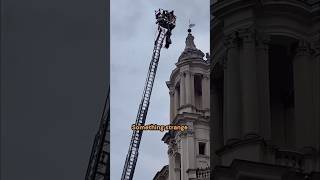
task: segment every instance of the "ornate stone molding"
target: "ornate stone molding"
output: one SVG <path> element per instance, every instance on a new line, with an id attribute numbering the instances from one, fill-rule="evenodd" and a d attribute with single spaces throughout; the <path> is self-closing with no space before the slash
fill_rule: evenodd
<path id="1" fill-rule="evenodd" d="M 268 50 L 268 47 L 271 40 L 269 35 L 265 33 L 261 32 L 257 32 L 256 35 L 255 40 L 256 44 L 256 48 L 266 50 Z"/>
<path id="2" fill-rule="evenodd" d="M 211 57 L 209 53 L 206 53 L 205 58 L 206 56 L 206 62 L 210 64 L 211 60 Z"/>
<path id="3" fill-rule="evenodd" d="M 186 75 L 186 71 L 182 71 L 184 72 L 180 72 L 179 75 L 181 77 L 185 77 Z"/>
<path id="4" fill-rule="evenodd" d="M 194 134 L 193 130 L 189 129 L 188 130 L 180 132 L 179 135 L 179 137 L 183 138 L 181 137 L 193 136 Z"/>
<path id="5" fill-rule="evenodd" d="M 240 43 L 240 39 L 237 31 L 235 31 L 229 34 L 224 37 L 224 45 L 225 45 L 227 49 L 239 47 Z"/>
<path id="6" fill-rule="evenodd" d="M 174 89 L 170 89 L 169 94 L 171 96 L 175 95 L 174 94 Z"/>
<path id="7" fill-rule="evenodd" d="M 296 50 L 296 57 L 303 56 L 309 56 L 311 54 L 311 50 L 310 43 L 306 40 L 303 39 L 299 41 L 298 46 Z"/>
<path id="8" fill-rule="evenodd" d="M 244 28 L 239 30 L 239 37 L 242 41 L 244 43 L 254 43 L 256 39 L 256 30 L 250 27 L 251 28 Z"/>
<path id="9" fill-rule="evenodd" d="M 314 56 L 316 57 L 320 56 L 320 36 L 319 39 L 313 42 L 313 47 L 315 51 Z"/>
<path id="10" fill-rule="evenodd" d="M 172 156 L 174 152 L 173 153 L 173 148 L 171 147 L 169 147 L 167 153 L 169 156 Z"/>
<path id="11" fill-rule="evenodd" d="M 178 153 L 178 149 L 176 141 L 172 139 L 169 144 L 168 151 L 167 150 L 168 155 L 174 155 L 177 151 Z"/>
<path id="12" fill-rule="evenodd" d="M 221 59 L 221 64 L 224 69 L 227 69 L 227 52 L 225 52 L 221 58 L 220 61 Z"/>
<path id="13" fill-rule="evenodd" d="M 203 79 L 208 79 L 206 80 L 210 79 L 210 76 L 208 74 L 203 74 L 202 78 L 203 76 Z"/>
<path id="14" fill-rule="evenodd" d="M 185 75 L 192 75 L 193 74 L 190 70 L 186 70 L 184 71 Z"/>

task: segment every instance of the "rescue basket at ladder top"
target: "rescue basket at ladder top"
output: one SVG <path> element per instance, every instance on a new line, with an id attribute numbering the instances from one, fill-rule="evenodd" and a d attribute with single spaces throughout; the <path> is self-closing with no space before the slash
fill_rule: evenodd
<path id="1" fill-rule="evenodd" d="M 171 31 L 173 29 L 174 29 L 176 21 L 176 16 L 174 15 L 174 11 L 170 11 L 170 12 L 166 10 L 160 9 L 157 11 L 156 12 L 156 18 L 157 22 L 156 23 L 160 26 L 167 29 Z"/>
<path id="2" fill-rule="evenodd" d="M 159 10 L 155 12 L 156 18 L 156 22 L 160 27 L 159 26 L 160 30 L 159 28 L 160 32 L 162 27 L 163 28 L 167 30 L 165 36 L 166 36 L 165 41 L 165 48 L 169 48 L 169 45 L 172 43 L 170 38 L 171 36 L 171 32 L 175 27 L 176 20 L 176 16 L 174 15 L 174 11 L 170 11 L 170 12 L 166 10 L 160 9 Z"/>

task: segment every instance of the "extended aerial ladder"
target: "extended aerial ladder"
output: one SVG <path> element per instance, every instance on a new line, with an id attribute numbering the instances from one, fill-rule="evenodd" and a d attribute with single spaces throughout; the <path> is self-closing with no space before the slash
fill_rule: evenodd
<path id="1" fill-rule="evenodd" d="M 94 140 L 94 144 L 93 145 L 91 154 L 85 178 L 85 180 L 110 180 L 110 143 L 109 139 L 110 127 L 110 90 L 109 88 L 108 92 L 104 107 L 103 112 L 101 119 L 99 128 Z"/>
<path id="2" fill-rule="evenodd" d="M 165 48 L 169 48 L 171 41 L 170 37 L 171 35 L 171 30 L 174 29 L 175 25 L 176 18 L 173 11 L 170 12 L 166 10 L 159 9 L 159 11 L 156 11 L 156 24 L 158 24 L 158 33 L 154 43 L 154 47 L 151 61 L 149 67 L 147 77 L 144 88 L 135 123 L 135 125 L 145 125 L 145 122 L 149 106 L 152 90 L 155 78 L 159 60 L 160 56 L 160 52 L 163 45 L 165 39 Z M 123 170 L 121 180 L 132 180 L 134 173 L 138 157 L 140 144 L 143 131 L 141 130 L 133 130 L 133 132 L 130 143 Z"/>

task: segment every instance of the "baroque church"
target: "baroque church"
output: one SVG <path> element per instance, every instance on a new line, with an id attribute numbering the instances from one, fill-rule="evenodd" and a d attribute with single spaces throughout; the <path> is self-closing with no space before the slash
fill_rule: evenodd
<path id="1" fill-rule="evenodd" d="M 210 66 L 209 55 L 205 61 L 203 52 L 195 47 L 194 38 L 189 28 L 185 43 L 185 48 L 179 58 L 175 68 L 172 72 L 169 79 L 166 83 L 169 90 L 170 100 L 170 124 L 181 124 L 188 125 L 188 130 L 184 131 L 169 131 L 163 136 L 162 141 L 168 145 L 167 155 L 168 153 L 169 164 L 165 166 L 155 175 L 154 180 L 187 180 L 196 179 L 209 180 L 210 170 L 210 160 L 209 156 L 210 152 L 209 128 L 210 112 L 210 71 L 209 73 Z"/>
<path id="2" fill-rule="evenodd" d="M 167 84 L 170 93 L 170 124 L 186 124 L 191 128 L 184 132 L 167 132 L 162 139 L 168 146 L 169 165 L 165 166 L 155 175 L 154 180 L 302 180 L 320 180 L 320 0 L 211 0 L 211 24 L 210 35 L 211 58 L 204 61 L 204 54 L 195 47 L 193 35 L 189 32 L 186 39 L 186 47 L 179 58 Z"/>
<path id="3" fill-rule="evenodd" d="M 210 98 L 211 106 L 210 135 L 211 143 L 210 147 L 211 173 L 210 178 L 216 180 L 320 180 L 320 0 L 217 0 L 211 2 L 211 36 L 210 40 L 211 52 Z"/>

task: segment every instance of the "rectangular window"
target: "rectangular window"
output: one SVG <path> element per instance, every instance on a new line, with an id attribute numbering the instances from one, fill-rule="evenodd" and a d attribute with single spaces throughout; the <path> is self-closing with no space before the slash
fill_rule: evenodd
<path id="1" fill-rule="evenodd" d="M 206 143 L 200 142 L 199 143 L 199 154 L 201 155 L 205 155 L 205 153 Z"/>

